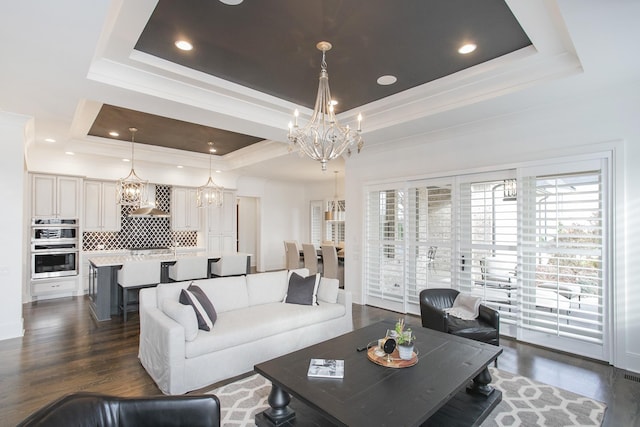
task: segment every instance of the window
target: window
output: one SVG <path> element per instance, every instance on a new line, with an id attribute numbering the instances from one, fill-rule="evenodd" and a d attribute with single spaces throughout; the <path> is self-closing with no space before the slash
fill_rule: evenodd
<path id="1" fill-rule="evenodd" d="M 610 202 L 608 196 L 609 156 L 605 155 L 571 162 L 547 163 L 509 170 L 392 184 L 368 192 L 366 220 L 365 276 L 367 304 L 402 312 L 419 313 L 419 294 L 422 289 L 433 287 L 450 287 L 481 296 L 484 303 L 500 311 L 502 333 L 530 342 L 606 361 L 608 350 L 607 329 L 608 239 Z"/>

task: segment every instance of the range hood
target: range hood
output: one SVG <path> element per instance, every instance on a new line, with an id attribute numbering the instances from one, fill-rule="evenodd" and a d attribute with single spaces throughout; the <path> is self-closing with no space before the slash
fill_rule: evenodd
<path id="1" fill-rule="evenodd" d="M 148 199 L 145 204 L 134 210 L 128 215 L 129 217 L 146 218 L 169 218 L 170 214 L 160 209 L 156 208 L 155 200 L 156 190 L 156 186 L 153 184 L 149 184 L 147 189 Z"/>

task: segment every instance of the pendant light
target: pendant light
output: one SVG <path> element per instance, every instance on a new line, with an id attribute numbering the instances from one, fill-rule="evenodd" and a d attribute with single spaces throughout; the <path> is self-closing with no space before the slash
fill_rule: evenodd
<path id="1" fill-rule="evenodd" d="M 143 202 L 146 198 L 146 194 L 148 181 L 139 178 L 134 169 L 134 152 L 135 134 L 138 129 L 134 127 L 128 128 L 131 133 L 131 169 L 128 176 L 119 180 L 117 188 L 117 204 L 127 206 L 133 206 L 136 208 L 140 207 Z"/>
<path id="2" fill-rule="evenodd" d="M 211 162 L 213 154 L 216 151 L 213 147 L 213 142 L 208 142 L 209 147 L 209 177 L 207 183 L 197 189 L 197 206 L 200 208 L 204 208 L 210 206 L 220 207 L 223 204 L 224 188 L 218 185 L 213 181 L 211 171 Z"/>

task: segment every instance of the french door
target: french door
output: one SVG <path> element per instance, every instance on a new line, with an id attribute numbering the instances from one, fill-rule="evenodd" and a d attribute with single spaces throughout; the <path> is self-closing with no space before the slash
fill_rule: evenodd
<path id="1" fill-rule="evenodd" d="M 609 262 L 608 237 L 610 210 L 607 157 L 594 159 L 419 181 L 411 181 L 370 190 L 368 194 L 366 221 L 365 277 L 367 304 L 402 312 L 419 314 L 418 295 L 423 288 L 450 287 L 482 297 L 484 303 L 500 311 L 501 333 L 525 341 L 602 360 L 608 360 L 608 326 Z"/>

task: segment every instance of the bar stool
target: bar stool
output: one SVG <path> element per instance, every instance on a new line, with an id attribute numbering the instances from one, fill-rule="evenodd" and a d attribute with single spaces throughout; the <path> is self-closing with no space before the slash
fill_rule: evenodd
<path id="1" fill-rule="evenodd" d="M 169 266 L 169 278 L 175 281 L 181 281 L 207 278 L 208 266 L 208 257 L 195 255 L 193 256 L 187 256 L 177 259 L 174 265 Z"/>
<path id="2" fill-rule="evenodd" d="M 130 260 L 123 263 L 122 267 L 118 272 L 117 279 L 120 290 L 120 297 L 122 302 L 123 318 L 126 324 L 129 301 L 129 291 L 139 291 L 139 289 L 156 286 L 160 283 L 161 277 L 161 260 Z M 137 299 L 135 304 L 137 307 Z"/>

